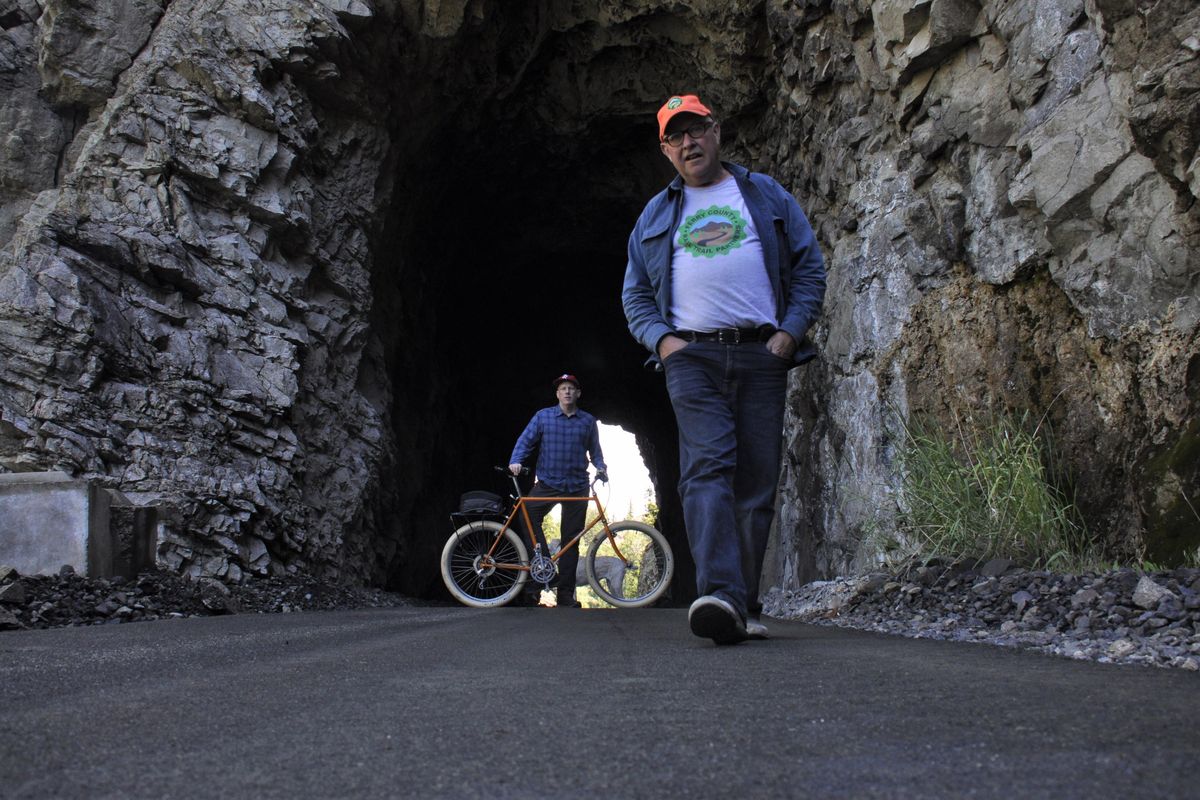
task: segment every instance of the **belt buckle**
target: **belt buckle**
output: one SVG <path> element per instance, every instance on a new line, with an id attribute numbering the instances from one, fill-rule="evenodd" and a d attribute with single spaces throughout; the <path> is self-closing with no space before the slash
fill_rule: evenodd
<path id="1" fill-rule="evenodd" d="M 740 329 L 718 329 L 718 342 L 722 344 L 741 344 L 741 333 Z"/>

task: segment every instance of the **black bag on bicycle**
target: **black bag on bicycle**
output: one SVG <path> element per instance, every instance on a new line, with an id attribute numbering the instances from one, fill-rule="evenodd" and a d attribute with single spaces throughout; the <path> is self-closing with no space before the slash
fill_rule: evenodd
<path id="1" fill-rule="evenodd" d="M 464 493 L 461 498 L 459 512 L 463 514 L 483 516 L 503 517 L 503 501 L 500 495 L 486 491 L 477 490 Z"/>

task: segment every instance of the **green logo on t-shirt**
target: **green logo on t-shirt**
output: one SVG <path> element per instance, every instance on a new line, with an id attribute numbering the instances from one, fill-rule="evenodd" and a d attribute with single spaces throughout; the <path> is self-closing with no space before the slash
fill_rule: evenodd
<path id="1" fill-rule="evenodd" d="M 711 206 L 687 217 L 680 228 L 678 245 L 694 256 L 711 258 L 720 255 L 724 255 L 737 248 L 746 238 L 747 222 L 738 211 L 728 206 Z"/>

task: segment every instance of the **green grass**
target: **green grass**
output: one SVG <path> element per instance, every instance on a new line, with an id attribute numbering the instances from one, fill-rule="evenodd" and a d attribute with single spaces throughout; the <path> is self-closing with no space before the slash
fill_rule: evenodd
<path id="1" fill-rule="evenodd" d="M 998 416 L 981 423 L 956 419 L 950 431 L 927 420 L 910 420 L 901 452 L 901 508 L 897 533 L 909 554 L 923 558 L 1007 558 L 1028 567 L 1067 571 L 1082 569 L 1096 560 L 1087 544 L 1087 535 L 1076 509 L 1050 480 L 1046 465 L 1054 462 L 1046 433 L 1040 425 L 1030 428 L 1029 419 Z"/>

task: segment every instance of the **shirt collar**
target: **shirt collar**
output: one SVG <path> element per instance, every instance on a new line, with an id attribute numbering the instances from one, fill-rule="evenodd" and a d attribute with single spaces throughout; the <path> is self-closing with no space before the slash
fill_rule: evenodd
<path id="1" fill-rule="evenodd" d="M 744 179 L 749 173 L 747 169 L 738 164 L 726 161 L 721 161 L 722 166 L 735 178 L 739 180 L 739 189 L 740 187 L 740 179 Z M 675 178 L 668 184 L 668 189 L 673 193 L 682 193 L 685 184 L 681 175 L 676 174 Z"/>

